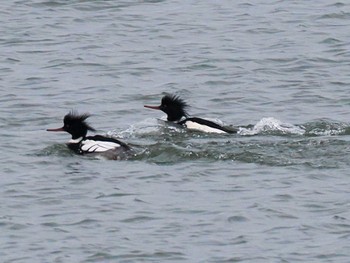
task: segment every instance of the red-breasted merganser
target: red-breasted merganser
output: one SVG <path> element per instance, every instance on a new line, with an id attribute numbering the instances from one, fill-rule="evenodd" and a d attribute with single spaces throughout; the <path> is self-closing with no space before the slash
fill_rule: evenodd
<path id="1" fill-rule="evenodd" d="M 190 106 L 186 102 L 178 96 L 174 95 L 166 95 L 162 98 L 160 106 L 152 106 L 144 105 L 144 107 L 152 109 L 161 110 L 167 114 L 167 120 L 181 125 L 188 129 L 206 132 L 209 133 L 237 133 L 237 129 L 230 129 L 222 126 L 217 123 L 205 119 L 194 117 L 189 117 L 186 109 Z"/>
<path id="2" fill-rule="evenodd" d="M 102 156 L 106 158 L 115 160 L 124 159 L 127 157 L 127 153 L 131 150 L 128 145 L 114 138 L 102 136 L 103 135 L 87 136 L 86 137 L 88 130 L 95 131 L 87 122 L 86 124 L 86 119 L 91 116 L 88 114 L 79 114 L 74 112 L 70 112 L 63 118 L 64 125 L 62 128 L 50 129 L 46 130 L 56 132 L 63 131 L 67 132 L 72 135 L 72 139 L 68 141 L 67 146 L 77 154 L 87 154 L 91 156 Z"/>

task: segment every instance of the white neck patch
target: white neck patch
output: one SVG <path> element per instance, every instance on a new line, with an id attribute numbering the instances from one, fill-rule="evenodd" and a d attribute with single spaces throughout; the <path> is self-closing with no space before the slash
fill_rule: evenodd
<path id="1" fill-rule="evenodd" d="M 83 137 L 80 137 L 76 139 L 72 139 L 67 142 L 70 143 L 74 144 L 79 143 L 82 139 L 83 141 Z"/>

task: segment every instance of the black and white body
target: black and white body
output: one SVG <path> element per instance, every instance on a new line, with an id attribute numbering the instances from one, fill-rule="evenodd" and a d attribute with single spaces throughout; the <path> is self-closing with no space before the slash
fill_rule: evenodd
<path id="1" fill-rule="evenodd" d="M 120 159 L 124 159 L 127 155 L 131 148 L 126 144 L 114 138 L 102 136 L 103 135 L 87 136 L 87 131 L 96 131 L 87 122 L 86 124 L 86 119 L 91 115 L 85 114 L 80 115 L 73 112 L 66 114 L 63 120 L 64 124 L 62 128 L 52 129 L 47 129 L 47 131 L 51 131 L 56 132 L 63 131 L 67 132 L 72 135 L 72 139 L 68 141 L 67 146 L 77 154 L 88 154 L 92 156 L 101 156 L 106 158 L 115 160 Z"/>
<path id="2" fill-rule="evenodd" d="M 212 121 L 196 117 L 189 117 L 187 112 L 188 104 L 178 96 L 165 95 L 161 101 L 161 105 L 157 106 L 152 106 L 144 105 L 144 107 L 152 109 L 160 110 L 166 113 L 168 121 L 176 123 L 185 127 L 188 129 L 193 130 L 200 131 L 208 133 L 237 133 L 237 129 L 231 129 L 224 127 L 219 124 Z"/>

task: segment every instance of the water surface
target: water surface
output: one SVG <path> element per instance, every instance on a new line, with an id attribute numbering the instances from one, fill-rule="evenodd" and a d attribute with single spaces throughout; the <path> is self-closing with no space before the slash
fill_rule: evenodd
<path id="1" fill-rule="evenodd" d="M 348 119 L 350 101 L 349 4 L 343 1 L 320 1 L 311 4 L 295 1 L 222 1 L 215 3 L 192 1 L 31 1 L 4 1 L 0 17 L 0 82 L 2 111 L 0 115 L 2 156 L 1 161 L 0 214 L 0 256 L 3 262 L 289 262 L 348 262 L 350 225 L 349 203 L 350 127 Z M 64 115 L 72 109 L 91 113 L 90 123 L 101 133 L 116 136 L 133 146 L 136 153 L 127 160 L 110 161 L 74 155 L 63 145 L 69 138 L 68 134 L 50 134 L 45 129 L 60 126 Z M 192 106 L 189 111 L 194 116 L 212 118 L 240 128 L 238 135 L 218 135 L 184 131 L 157 121 L 165 114 L 143 108 L 144 104 L 158 104 L 165 93 L 178 94 Z"/>

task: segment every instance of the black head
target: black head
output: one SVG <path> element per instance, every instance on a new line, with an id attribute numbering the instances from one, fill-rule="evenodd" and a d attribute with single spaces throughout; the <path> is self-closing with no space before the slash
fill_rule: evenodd
<path id="1" fill-rule="evenodd" d="M 161 110 L 167 114 L 167 120 L 170 121 L 178 121 L 183 117 L 187 117 L 188 115 L 187 111 L 185 110 L 189 107 L 188 105 L 185 101 L 178 96 L 174 95 L 167 95 L 162 98 L 160 106 L 150 106 L 146 105 L 143 107 L 154 109 Z"/>
<path id="2" fill-rule="evenodd" d="M 95 131 L 95 129 L 85 122 L 88 117 L 90 117 L 90 115 L 89 114 L 85 114 L 79 115 L 80 114 L 73 112 L 71 112 L 66 115 L 65 116 L 63 121 L 65 125 L 61 128 L 53 129 L 47 129 L 47 131 L 65 131 L 71 134 L 72 135 L 72 139 L 76 139 L 82 137 L 84 138 L 87 134 L 88 130 L 93 131 Z"/>

